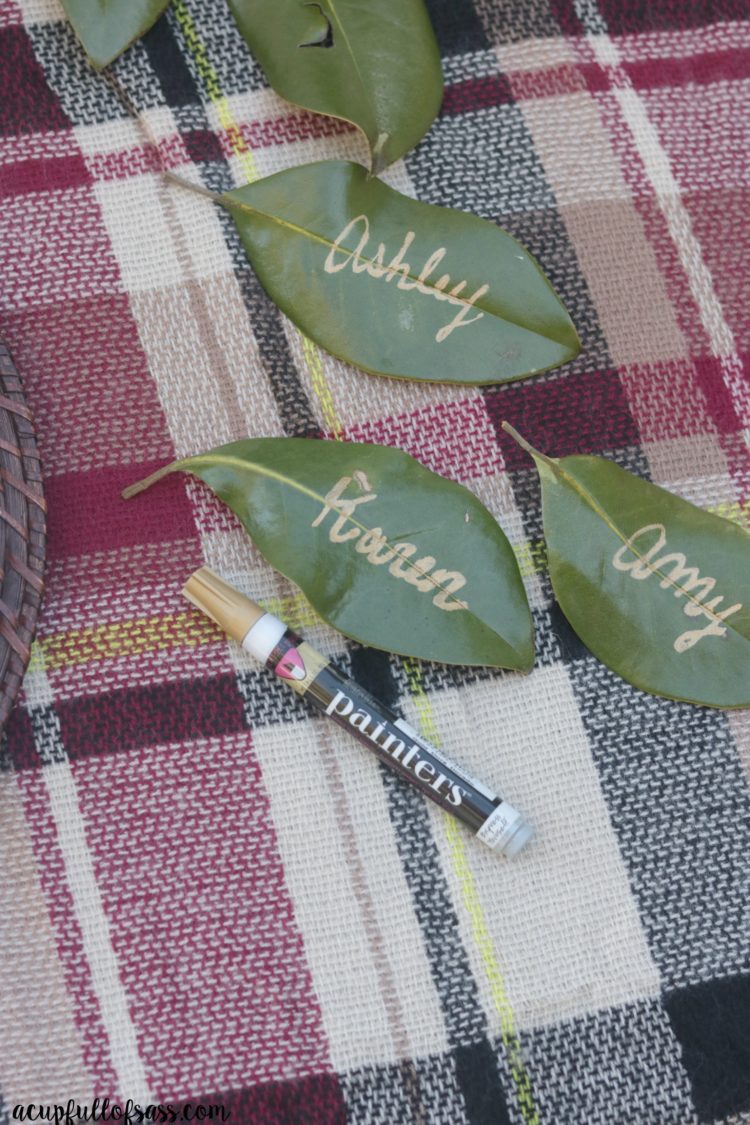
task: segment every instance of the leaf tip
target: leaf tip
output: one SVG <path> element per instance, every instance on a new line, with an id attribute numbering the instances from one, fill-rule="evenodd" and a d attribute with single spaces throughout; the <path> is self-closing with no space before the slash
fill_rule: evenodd
<path id="1" fill-rule="evenodd" d="M 389 134 L 385 132 L 380 132 L 374 145 L 371 145 L 371 165 L 369 177 L 376 177 L 387 167 L 388 163 L 384 150 L 390 138 Z"/>
<path id="2" fill-rule="evenodd" d="M 527 641 L 519 652 L 519 662 L 517 669 L 521 674 L 526 675 L 530 674 L 535 665 L 536 657 L 536 653 L 534 635 L 534 630 L 530 612 L 529 613 L 529 633 Z"/>

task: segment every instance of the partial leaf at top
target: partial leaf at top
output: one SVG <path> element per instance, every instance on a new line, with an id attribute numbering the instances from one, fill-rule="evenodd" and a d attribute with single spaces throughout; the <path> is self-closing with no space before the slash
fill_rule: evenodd
<path id="1" fill-rule="evenodd" d="M 275 90 L 289 101 L 327 115 L 346 119 L 360 128 L 369 142 L 373 173 L 379 171 L 416 145 L 436 116 L 442 99 L 443 85 L 438 48 L 423 0 L 379 0 L 371 3 L 360 0 L 228 0 L 242 34 Z"/>
<path id="2" fill-rule="evenodd" d="M 739 526 L 705 511 L 597 456 L 570 456 L 557 460 L 543 455 L 520 440 L 536 460 L 542 484 L 543 518 L 552 584 L 562 610 L 581 639 L 600 660 L 637 687 L 663 696 L 720 707 L 750 706 L 750 535 Z M 506 430 L 519 440 L 519 436 L 505 423 Z"/>
<path id="3" fill-rule="evenodd" d="M 534 259 L 515 239 L 488 221 L 463 212 L 418 202 L 369 177 L 361 166 L 346 162 L 322 162 L 285 170 L 217 198 L 233 215 L 252 266 L 271 297 L 307 336 L 333 354 L 372 373 L 440 382 L 493 383 L 520 378 L 566 362 L 577 354 L 580 344 L 569 316 Z"/>
<path id="4" fill-rule="evenodd" d="M 300 586 L 321 617 L 350 637 L 377 648 L 435 661 L 529 669 L 534 655 L 532 619 L 514 553 L 499 525 L 475 496 L 465 488 L 428 470 L 401 450 L 374 445 L 286 438 L 263 438 L 235 442 L 175 463 L 125 492 L 129 497 L 166 473 L 181 469 L 198 475 L 233 509 L 268 562 Z"/>
<path id="5" fill-rule="evenodd" d="M 120 55 L 128 46 L 147 32 L 169 5 L 170 0 L 62 0 L 63 7 L 73 27 L 93 66 L 98 69 L 102 69 Z"/>

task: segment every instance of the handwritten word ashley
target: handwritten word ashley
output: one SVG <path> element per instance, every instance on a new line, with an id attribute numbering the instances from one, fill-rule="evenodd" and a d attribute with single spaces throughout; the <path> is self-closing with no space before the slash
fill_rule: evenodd
<path id="1" fill-rule="evenodd" d="M 675 639 L 673 646 L 678 653 L 686 652 L 706 636 L 725 636 L 727 629 L 722 623 L 743 608 L 740 602 L 720 610 L 724 597 L 719 595 L 706 600 L 716 587 L 716 579 L 709 576 L 702 577 L 697 567 L 687 565 L 687 558 L 682 552 L 660 553 L 667 545 L 666 530 L 663 524 L 655 523 L 639 528 L 612 557 L 612 564 L 617 570 L 629 572 L 631 578 L 641 582 L 653 575 L 662 576 L 659 585 L 663 590 L 674 586 L 674 596 L 692 595 L 683 606 L 683 613 L 690 617 L 703 617 L 710 623 L 699 629 L 687 630 Z M 656 537 L 644 554 L 640 553 L 654 533 Z M 666 572 L 671 566 L 671 573 Z"/>
<path id="2" fill-rule="evenodd" d="M 358 470 L 351 476 L 342 477 L 325 497 L 325 506 L 310 526 L 316 527 L 321 524 L 332 511 L 339 514 L 328 530 L 328 537 L 331 543 L 353 543 L 355 551 L 365 556 L 366 560 L 374 566 L 388 565 L 388 572 L 395 578 L 403 580 L 423 593 L 433 593 L 432 604 L 447 612 L 468 609 L 468 603 L 452 596 L 467 583 L 466 577 L 459 571 L 440 568 L 434 569 L 437 559 L 433 556 L 427 555 L 411 561 L 418 550 L 417 544 L 399 541 L 396 545 L 390 545 L 381 527 L 365 529 L 351 525 L 352 517 L 359 506 L 377 499 L 364 473 Z M 342 495 L 354 480 L 364 495 L 345 499 Z"/>
<path id="3" fill-rule="evenodd" d="M 489 289 L 489 285 L 483 284 L 470 296 L 461 296 L 468 283 L 464 278 L 449 289 L 451 278 L 446 272 L 431 283 L 427 279 L 439 266 L 448 251 L 445 247 L 439 247 L 426 260 L 416 280 L 411 280 L 411 267 L 404 257 L 416 236 L 414 231 L 407 231 L 401 246 L 389 263 L 385 263 L 386 247 L 381 241 L 373 258 L 367 259 L 364 254 L 370 235 L 369 220 L 363 213 L 350 221 L 338 235 L 325 260 L 324 271 L 333 275 L 350 265 L 354 274 L 366 273 L 389 284 L 398 275 L 397 287 L 402 290 L 416 290 L 439 301 L 445 301 L 460 308 L 454 319 L 436 332 L 435 339 L 440 344 L 456 329 L 478 321 L 485 315 L 481 310 L 470 316 L 475 304 Z M 356 249 L 349 251 L 341 245 L 356 228 L 362 228 Z"/>

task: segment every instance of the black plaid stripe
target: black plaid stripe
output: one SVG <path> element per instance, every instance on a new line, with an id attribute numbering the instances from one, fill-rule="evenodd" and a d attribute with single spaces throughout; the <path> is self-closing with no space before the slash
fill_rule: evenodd
<path id="1" fill-rule="evenodd" d="M 591 657 L 570 666 L 571 681 L 649 945 L 665 988 L 674 988 L 731 972 L 750 972 L 750 944 L 747 933 L 747 907 L 750 884 L 750 796 L 724 712 L 670 701 L 640 693 Z"/>
<path id="2" fill-rule="evenodd" d="M 405 157 L 407 168 L 414 181 L 419 198 L 427 202 L 466 210 L 507 227 L 507 217 L 517 212 L 536 211 L 553 206 L 553 195 L 547 183 L 519 109 L 514 105 L 506 104 L 437 119 L 417 150 Z"/>
<path id="3" fill-rule="evenodd" d="M 681 1052 L 661 1003 L 654 999 L 616 1007 L 521 1034 L 522 1051 L 537 1096 L 540 1121 L 560 1125 L 649 1125 L 692 1125 L 694 1116 L 687 1076 L 681 1062 Z"/>
<path id="4" fill-rule="evenodd" d="M 424 1121 L 436 1125 L 472 1125 L 471 1120 L 465 1113 L 457 1080 L 453 1058 L 448 1054 L 388 1065 L 363 1066 L 342 1076 L 341 1087 L 346 1106 L 348 1125 L 393 1125 L 398 1122 Z"/>
<path id="5" fill-rule="evenodd" d="M 483 25 L 471 0 L 426 0 L 428 9 L 439 47 L 442 56 L 451 56 L 468 52 L 486 50 L 489 46 Z"/>
<path id="6" fill-rule="evenodd" d="M 127 119 L 127 111 L 108 82 L 91 67 L 73 30 L 66 21 L 30 25 L 28 30 L 36 56 L 43 68 L 48 82 L 73 126 L 88 126 L 110 124 L 115 121 Z M 140 42 L 132 46 L 114 66 L 113 72 L 134 94 L 136 106 L 141 107 L 165 104 L 155 77 L 149 66 L 145 46 Z"/>
<path id="7" fill-rule="evenodd" d="M 613 367 L 611 356 L 594 301 L 571 239 L 565 226 L 564 215 L 557 210 L 556 202 L 543 210 L 521 211 L 499 215 L 494 218 L 535 257 L 565 306 L 575 325 L 581 342 L 581 351 L 577 357 L 561 369 L 541 376 L 533 382 L 542 383 L 574 374 L 607 370 Z"/>
<path id="8" fill-rule="evenodd" d="M 750 976 L 730 976 L 677 990 L 666 995 L 664 1001 L 673 1031 L 681 1046 L 683 1064 L 689 1076 L 693 1099 L 700 1121 L 707 1123 L 726 1118 L 738 1123 L 750 1120 Z"/>
<path id="9" fill-rule="evenodd" d="M 183 9 L 198 31 L 205 50 L 205 57 L 211 67 L 224 94 L 230 96 L 259 90 L 267 87 L 265 76 L 245 41 L 228 9 L 217 18 L 216 0 L 181 0 L 178 8 L 168 12 L 167 18 L 175 29 L 181 25 L 180 13 Z M 201 84 L 201 76 L 194 57 L 189 51 L 186 55 L 186 61 L 194 76 L 197 85 Z"/>

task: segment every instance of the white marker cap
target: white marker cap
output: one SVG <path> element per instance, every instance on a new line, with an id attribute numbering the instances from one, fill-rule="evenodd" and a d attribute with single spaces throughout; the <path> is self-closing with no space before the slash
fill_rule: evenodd
<path id="1" fill-rule="evenodd" d="M 533 828 L 515 808 L 507 802 L 503 801 L 497 806 L 477 832 L 477 837 L 488 846 L 501 852 L 509 858 L 515 857 L 534 835 Z"/>
<path id="2" fill-rule="evenodd" d="M 507 841 L 502 848 L 502 852 L 506 857 L 511 858 L 515 857 L 526 845 L 534 836 L 534 829 L 529 823 L 521 819 L 510 838 Z"/>

